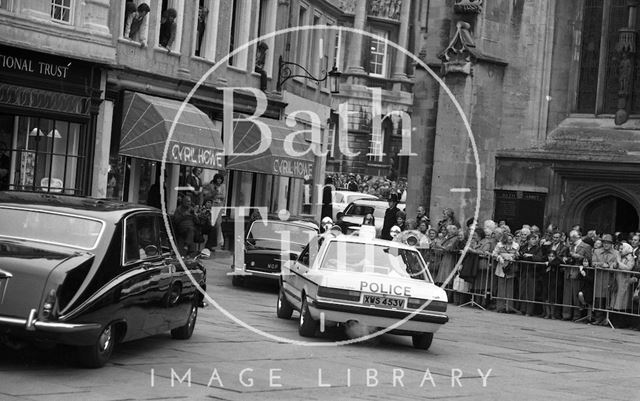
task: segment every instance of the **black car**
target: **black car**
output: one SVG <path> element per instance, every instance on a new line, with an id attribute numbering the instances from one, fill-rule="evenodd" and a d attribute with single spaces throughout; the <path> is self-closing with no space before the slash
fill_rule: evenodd
<path id="1" fill-rule="evenodd" d="M 285 261 L 296 259 L 309 240 L 317 235 L 319 230 L 317 224 L 307 221 L 292 219 L 285 221 L 276 218 L 271 219 L 259 219 L 251 223 L 247 231 L 244 247 L 244 264 L 234 263 L 234 271 L 232 275 L 232 285 L 237 286 L 243 285 L 245 277 L 251 277 L 275 280 L 279 280 L 282 266 Z"/>
<path id="2" fill-rule="evenodd" d="M 189 339 L 193 333 L 198 309 L 203 297 L 172 251 L 161 211 L 150 207 L 113 201 L 38 193 L 0 192 L 0 340 L 45 342 L 77 346 L 79 359 L 86 367 L 101 367 L 110 358 L 115 344 L 169 331 L 175 339 Z M 205 288 L 206 270 L 196 258 L 183 261 L 200 287 Z"/>

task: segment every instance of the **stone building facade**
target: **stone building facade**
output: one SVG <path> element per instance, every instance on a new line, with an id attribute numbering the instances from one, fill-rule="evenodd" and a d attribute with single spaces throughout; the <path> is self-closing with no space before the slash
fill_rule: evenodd
<path id="1" fill-rule="evenodd" d="M 639 136 L 636 106 L 639 91 L 636 44 L 638 27 L 628 25 L 637 19 L 637 1 L 617 1 L 454 0 L 443 2 L 423 1 L 426 10 L 415 14 L 416 42 L 425 61 L 438 72 L 455 97 L 468 120 L 472 135 L 468 132 L 456 106 L 447 94 L 424 69 L 417 69 L 414 108 L 423 116 L 416 127 L 420 134 L 413 138 L 414 146 L 427 150 L 409 162 L 410 170 L 424 173 L 409 181 L 410 198 L 429 206 L 432 220 L 438 220 L 443 207 L 452 207 L 462 222 L 473 217 L 477 207 L 480 220 L 493 218 L 517 227 L 524 223 L 542 225 L 553 223 L 566 230 L 575 224 L 610 232 L 637 230 L 639 225 L 640 197 L 636 183 L 640 166 Z"/>

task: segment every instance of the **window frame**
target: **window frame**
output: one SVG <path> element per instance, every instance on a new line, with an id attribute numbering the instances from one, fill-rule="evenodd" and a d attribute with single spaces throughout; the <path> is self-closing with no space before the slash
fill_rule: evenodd
<path id="1" fill-rule="evenodd" d="M 126 0 L 121 0 L 122 4 L 120 12 L 120 20 L 122 24 L 119 34 L 119 40 L 129 44 L 140 46 L 140 43 L 125 36 L 124 34 L 126 27 L 126 21 L 125 17 L 126 11 Z M 147 43 L 149 43 L 149 26 L 150 12 L 147 15 L 147 23 L 145 26 L 145 35 L 147 39 Z M 144 3 L 150 6 L 150 0 L 144 0 L 140 2 L 140 4 Z"/>
<path id="2" fill-rule="evenodd" d="M 217 25 L 216 23 L 219 19 L 220 5 L 220 1 L 216 0 L 204 0 L 205 6 L 209 11 L 206 20 L 205 29 L 203 35 L 203 44 L 201 44 L 200 54 L 196 56 L 198 29 L 197 31 L 198 23 L 199 2 L 194 11 L 194 21 L 192 45 L 192 57 L 198 59 L 202 59 L 215 62 L 216 58 L 218 33 Z"/>
<path id="3" fill-rule="evenodd" d="M 251 30 L 251 24 L 244 23 L 241 21 L 243 16 L 253 12 L 253 0 L 233 0 L 230 17 L 232 24 L 231 24 L 236 32 L 231 32 L 231 28 L 229 31 L 230 33 L 228 42 L 228 47 L 230 52 L 245 44 L 250 40 Z M 246 71 L 249 65 L 248 54 L 249 54 L 248 49 L 239 52 L 234 56 L 228 59 L 227 65 L 232 68 Z M 234 41 L 233 48 L 231 48 L 231 37 L 232 33 L 234 37 Z M 236 8 L 235 19 L 233 13 L 233 4 L 236 4 Z"/>
<path id="4" fill-rule="evenodd" d="M 308 40 L 308 31 L 296 31 L 296 47 L 295 62 L 302 65 L 306 63 L 308 56 L 308 49 L 309 45 Z M 308 25 L 309 16 L 310 14 L 310 8 L 309 4 L 303 2 L 299 2 L 298 13 L 297 27 Z M 300 20 L 300 14 L 301 10 L 304 10 L 303 21 Z"/>
<path id="5" fill-rule="evenodd" d="M 158 217 L 163 218 L 156 213 L 144 211 L 145 212 L 138 212 L 127 216 L 123 219 L 122 232 L 121 263 L 123 267 L 131 266 L 147 260 L 160 258 L 163 255 L 160 236 L 160 230 Z M 142 218 L 141 217 L 153 219 L 153 233 L 155 238 L 156 246 L 158 249 L 158 254 L 153 256 L 149 256 L 145 258 L 138 257 L 134 259 L 127 259 L 127 228 L 130 221 L 133 220 L 135 231 L 138 234 L 138 218 Z M 137 235 L 135 244 L 139 249 L 139 239 Z"/>
<path id="6" fill-rule="evenodd" d="M 369 50 L 370 56 L 368 62 L 368 73 L 370 76 L 377 77 L 386 78 L 388 73 L 388 68 L 387 68 L 389 56 L 388 45 L 385 41 L 378 40 L 377 38 L 370 38 L 369 43 Z M 389 32 L 385 30 L 379 29 L 372 29 L 371 32 L 373 34 L 382 37 L 387 40 L 389 40 Z M 374 41 L 383 45 L 384 48 L 382 53 L 374 52 L 373 49 L 373 45 Z M 373 72 L 374 68 L 372 67 L 375 65 L 381 65 L 381 73 Z M 377 55 L 382 55 L 382 60 L 380 63 L 374 62 L 374 57 Z"/>
<path id="7" fill-rule="evenodd" d="M 177 13 L 176 24 L 176 36 L 173 45 L 169 50 L 169 53 L 178 55 L 181 53 L 182 35 L 184 19 L 185 4 L 185 0 L 167 0 L 167 8 L 175 8 Z M 159 45 L 162 14 L 162 2 L 158 1 L 156 9 L 155 25 L 158 29 L 155 33 L 155 38 L 154 49 L 166 53 L 168 49 Z M 170 7 L 169 2 L 177 2 L 176 7 Z"/>
<path id="8" fill-rule="evenodd" d="M 50 20 L 55 23 L 58 23 L 68 25 L 74 25 L 75 9 L 75 0 L 69 0 L 69 5 L 68 7 L 61 4 L 56 4 L 58 1 L 63 3 L 67 0 L 51 0 L 50 3 L 51 8 L 50 13 Z M 70 20 L 66 21 L 62 19 L 58 19 L 54 18 L 54 9 L 58 7 L 61 11 L 62 16 L 62 10 L 68 9 L 69 13 L 69 19 Z"/>
<path id="9" fill-rule="evenodd" d="M 278 4 L 277 0 L 257 0 L 259 7 L 257 7 L 255 29 L 253 33 L 253 38 L 257 38 L 268 33 L 276 31 L 277 11 Z M 268 46 L 264 69 L 268 78 L 272 78 L 273 76 L 275 37 L 273 36 L 263 41 L 268 45 Z M 252 72 L 255 72 L 255 63 L 257 52 L 257 46 L 253 46 L 253 55 Z M 265 3 L 263 7 L 259 6 Z M 262 9 L 262 15 L 260 15 Z"/>
<path id="10" fill-rule="evenodd" d="M 0 12 L 13 12 L 14 0 L 0 0 Z M 2 4 L 6 4 L 6 7 L 2 7 Z"/>

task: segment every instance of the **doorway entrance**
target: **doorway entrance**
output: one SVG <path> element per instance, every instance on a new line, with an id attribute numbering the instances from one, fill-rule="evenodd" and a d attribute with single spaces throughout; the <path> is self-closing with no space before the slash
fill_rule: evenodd
<path id="1" fill-rule="evenodd" d="M 637 210 L 628 202 L 618 197 L 612 196 L 608 196 L 598 199 L 588 204 L 584 211 L 583 226 L 585 232 L 589 230 L 597 230 L 598 233 L 610 233 L 621 232 L 626 233 L 633 232 L 638 230 L 639 218 Z"/>

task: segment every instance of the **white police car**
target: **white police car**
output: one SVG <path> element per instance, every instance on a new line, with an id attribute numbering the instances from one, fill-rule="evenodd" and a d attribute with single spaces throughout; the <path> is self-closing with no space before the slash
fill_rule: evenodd
<path id="1" fill-rule="evenodd" d="M 314 336 L 319 328 L 340 325 L 346 325 L 356 322 L 369 328 L 370 333 L 393 325 L 405 319 L 402 323 L 391 330 L 390 334 L 411 335 L 415 348 L 426 349 L 430 347 L 435 332 L 449 320 L 446 314 L 447 296 L 444 290 L 434 284 L 421 254 L 413 247 L 401 243 L 374 239 L 363 236 L 325 235 L 314 238 L 301 253 L 296 261 L 291 261 L 282 272 L 280 289 L 277 304 L 277 317 L 284 319 L 290 319 L 294 310 L 299 311 L 299 335 L 306 337 Z"/>

